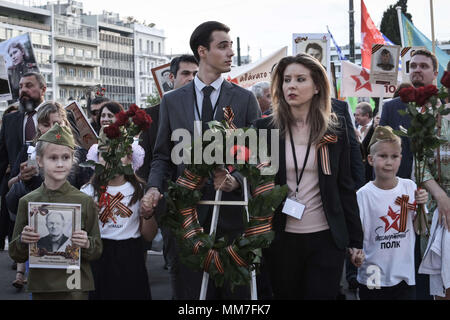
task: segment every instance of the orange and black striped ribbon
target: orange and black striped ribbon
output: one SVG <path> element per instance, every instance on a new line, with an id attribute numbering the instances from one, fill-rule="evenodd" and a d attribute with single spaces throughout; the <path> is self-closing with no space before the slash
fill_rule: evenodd
<path id="1" fill-rule="evenodd" d="M 110 198 L 110 200 L 108 204 L 100 215 L 99 219 L 103 224 L 107 223 L 110 218 L 115 224 L 116 222 L 115 218 L 114 220 L 114 215 L 118 215 L 119 214 L 124 216 L 129 217 L 131 216 L 133 212 L 126 206 L 120 202 L 124 197 L 124 195 L 119 192 L 115 196 L 111 198 L 111 194 L 105 193 L 105 196 Z M 113 212 L 114 209 L 116 209 L 116 212 Z"/>
<path id="2" fill-rule="evenodd" d="M 236 263 L 238 265 L 242 267 L 246 267 L 248 266 L 246 262 L 240 257 L 234 249 L 232 245 L 229 246 L 225 248 L 228 253 Z"/>
<path id="3" fill-rule="evenodd" d="M 253 191 L 252 195 L 255 197 L 267 191 L 268 191 L 272 190 L 275 186 L 274 180 L 270 182 L 266 183 L 259 186 Z"/>
<path id="4" fill-rule="evenodd" d="M 224 108 L 224 117 L 227 123 L 231 129 L 237 129 L 233 122 L 235 116 L 233 111 L 231 107 L 229 106 L 228 106 Z"/>
<path id="5" fill-rule="evenodd" d="M 184 234 L 183 239 L 188 239 L 196 235 L 196 234 L 203 233 L 204 231 L 204 229 L 200 227 L 199 228 L 195 228 L 189 231 Z"/>
<path id="6" fill-rule="evenodd" d="M 399 205 L 401 209 L 400 211 L 400 215 L 399 232 L 405 232 L 407 223 L 407 215 L 409 210 L 414 211 L 416 210 L 416 203 L 408 203 L 409 199 L 409 195 L 402 195 L 401 197 L 397 197 L 395 201 L 395 204 Z"/>
<path id="7" fill-rule="evenodd" d="M 225 272 L 224 271 L 219 255 L 217 251 L 213 249 L 210 249 L 208 252 L 206 259 L 205 259 L 203 267 L 205 272 L 208 272 L 212 259 L 213 260 L 219 273 L 223 274 Z"/>
<path id="8" fill-rule="evenodd" d="M 317 147 L 319 151 L 321 156 L 321 160 L 322 170 L 325 175 L 331 175 L 331 168 L 329 155 L 328 144 L 331 143 L 335 143 L 339 140 L 338 139 L 336 135 L 326 134 L 320 141 L 317 145 Z"/>
<path id="9" fill-rule="evenodd" d="M 185 229 L 189 227 L 192 224 L 196 222 L 198 222 L 198 217 L 196 209 L 193 207 L 185 209 L 179 211 L 185 219 L 182 225 L 183 229 Z"/>
<path id="10" fill-rule="evenodd" d="M 267 223 L 259 225 L 252 227 L 246 229 L 244 233 L 244 237 L 247 237 L 254 236 L 270 232 L 272 229 L 272 225 L 271 221 L 267 222 Z"/>
<path id="11" fill-rule="evenodd" d="M 176 182 L 178 185 L 188 188 L 186 189 L 195 190 L 199 186 L 201 181 L 201 177 L 190 172 L 189 170 L 185 169 L 184 171 L 184 175 L 179 177 Z"/>
<path id="12" fill-rule="evenodd" d="M 200 247 L 204 246 L 204 243 L 201 241 L 197 241 L 194 246 L 193 248 L 193 252 L 196 256 L 199 252 Z"/>
<path id="13" fill-rule="evenodd" d="M 378 50 L 384 46 L 384 44 L 374 44 L 372 48 L 372 54 L 376 53 Z"/>

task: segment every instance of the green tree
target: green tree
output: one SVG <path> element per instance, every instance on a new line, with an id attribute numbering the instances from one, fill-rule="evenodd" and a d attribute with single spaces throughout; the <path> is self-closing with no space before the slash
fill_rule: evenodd
<path id="1" fill-rule="evenodd" d="M 147 105 L 147 107 L 151 107 L 156 105 L 160 103 L 161 100 L 159 94 L 157 93 L 155 93 L 148 96 L 146 101 Z"/>
<path id="2" fill-rule="evenodd" d="M 394 5 L 390 5 L 388 8 L 383 14 L 380 27 L 380 31 L 395 44 L 401 45 L 401 37 L 399 27 L 398 16 L 396 8 L 398 6 L 402 7 L 401 12 L 412 22 L 412 15 L 407 12 L 407 0 L 398 0 Z"/>

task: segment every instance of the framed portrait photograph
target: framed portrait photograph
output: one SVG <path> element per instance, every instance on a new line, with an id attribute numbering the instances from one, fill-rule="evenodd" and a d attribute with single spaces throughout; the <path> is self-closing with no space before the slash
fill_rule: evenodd
<path id="1" fill-rule="evenodd" d="M 300 53 L 306 53 L 310 55 L 319 60 L 328 72 L 330 76 L 330 37 L 328 33 L 298 33 L 293 35 L 293 55 Z"/>
<path id="2" fill-rule="evenodd" d="M 371 65 L 370 82 L 374 84 L 391 85 L 397 85 L 398 81 L 398 67 L 400 50 L 400 46 L 386 45 L 378 44 L 374 44 L 372 47 Z"/>
<path id="3" fill-rule="evenodd" d="M 64 269 L 71 268 L 76 269 L 80 267 L 80 259 L 81 251 L 79 247 L 72 245 L 71 238 L 73 232 L 81 230 L 81 204 L 76 204 L 54 203 L 30 202 L 28 205 L 28 217 L 30 225 L 36 232 L 40 234 L 39 242 L 29 245 L 29 262 L 30 268 L 43 268 Z"/>
<path id="4" fill-rule="evenodd" d="M 405 82 L 410 82 L 409 76 L 410 74 L 410 62 L 412 54 L 417 50 L 420 50 L 427 49 L 423 46 L 417 46 L 413 47 L 403 47 L 401 50 L 401 58 L 402 70 L 401 68 L 402 74 L 402 81 Z"/>
<path id="5" fill-rule="evenodd" d="M 98 143 L 98 136 L 96 132 L 91 125 L 90 122 L 76 101 L 73 101 L 66 106 L 65 109 L 72 111 L 80 134 L 81 140 L 81 146 L 87 150 L 94 144 Z"/>
<path id="6" fill-rule="evenodd" d="M 0 54 L 0 101 L 7 101 L 12 99 L 11 91 L 9 83 L 9 81 L 4 58 Z"/>
<path id="7" fill-rule="evenodd" d="M 173 85 L 169 78 L 170 72 L 170 63 L 168 63 L 151 69 L 152 74 L 158 91 L 161 98 L 162 98 L 163 94 L 173 89 Z"/>
<path id="8" fill-rule="evenodd" d="M 19 97 L 19 83 L 22 75 L 28 72 L 39 72 L 39 70 L 33 49 L 29 34 L 26 33 L 19 36 L 0 42 L 0 54 L 5 60 L 11 91 L 12 99 L 16 101 Z"/>

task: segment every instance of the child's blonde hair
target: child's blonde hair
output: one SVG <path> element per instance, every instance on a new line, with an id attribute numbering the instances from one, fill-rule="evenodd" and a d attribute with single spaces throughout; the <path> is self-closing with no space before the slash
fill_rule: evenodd
<path id="1" fill-rule="evenodd" d="M 381 143 L 388 143 L 395 144 L 400 150 L 401 152 L 402 148 L 401 143 L 401 138 L 397 136 L 393 136 L 391 139 L 381 140 L 380 140 L 376 142 L 370 146 L 370 155 L 374 156 L 378 149 L 378 148 Z"/>

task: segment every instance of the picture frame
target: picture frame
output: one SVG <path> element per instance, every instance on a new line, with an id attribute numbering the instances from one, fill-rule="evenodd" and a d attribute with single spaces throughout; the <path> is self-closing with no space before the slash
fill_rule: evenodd
<path id="1" fill-rule="evenodd" d="M 370 81 L 372 84 L 391 85 L 398 85 L 398 67 L 400 51 L 400 46 L 395 45 L 391 45 L 373 44 L 372 49 L 371 64 L 370 77 Z"/>
<path id="2" fill-rule="evenodd" d="M 327 33 L 294 33 L 293 38 L 292 47 L 294 56 L 300 53 L 307 53 L 311 55 L 321 62 L 327 71 L 329 76 L 331 75 L 330 68 L 330 62 L 331 58 L 330 49 L 331 51 L 330 42 L 330 35 Z"/>
<path id="3" fill-rule="evenodd" d="M 25 33 L 19 36 L 11 38 L 0 43 L 0 55 L 3 57 L 8 76 L 12 99 L 10 100 L 18 100 L 19 96 L 19 83 L 22 74 L 29 72 L 40 72 L 38 66 L 31 40 L 30 33 Z"/>
<path id="4" fill-rule="evenodd" d="M 87 150 L 94 144 L 98 143 L 98 136 L 96 132 L 93 128 L 85 114 L 80 107 L 76 101 L 71 101 L 65 108 L 73 113 L 80 135 L 80 143 L 83 148 Z"/>
<path id="5" fill-rule="evenodd" d="M 11 91 L 9 82 L 8 75 L 4 58 L 0 54 L 0 101 L 7 101 L 12 99 Z"/>
<path id="6" fill-rule="evenodd" d="M 29 268 L 62 269 L 80 269 L 81 249 L 77 246 L 72 245 L 71 238 L 73 232 L 81 230 L 81 204 L 54 203 L 36 202 L 28 202 L 28 218 L 29 224 L 36 232 L 40 234 L 40 238 L 38 242 L 29 245 Z"/>
<path id="7" fill-rule="evenodd" d="M 173 85 L 171 81 L 169 80 L 170 68 L 170 63 L 168 63 L 151 69 L 151 70 L 156 87 L 161 98 L 166 93 L 172 90 L 173 89 Z"/>

